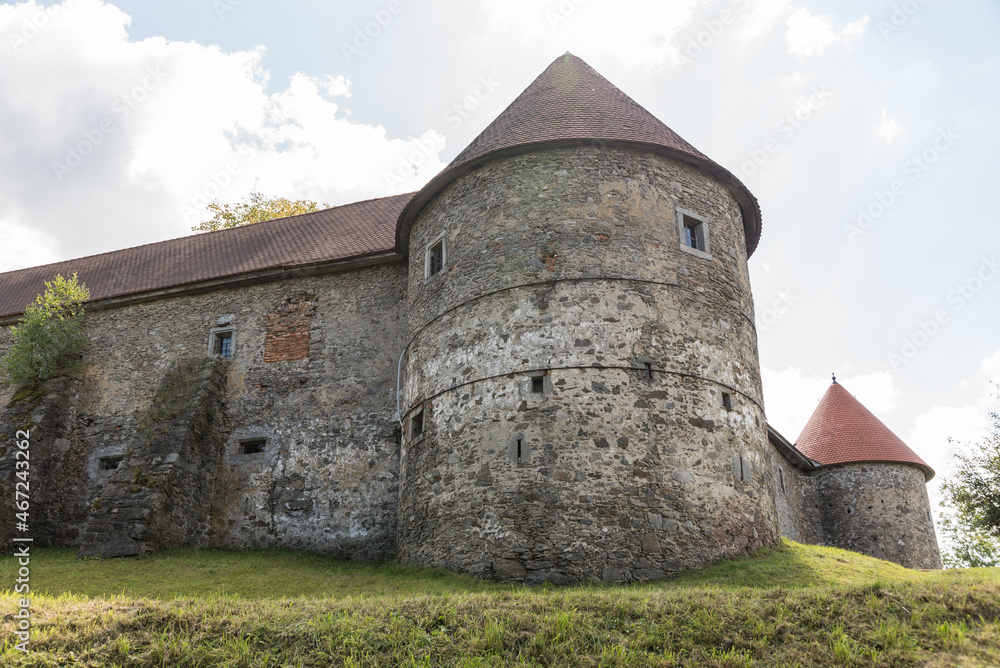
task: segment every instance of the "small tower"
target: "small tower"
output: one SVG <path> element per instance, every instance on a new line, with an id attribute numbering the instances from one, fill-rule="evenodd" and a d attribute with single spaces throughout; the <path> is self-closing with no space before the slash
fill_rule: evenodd
<path id="1" fill-rule="evenodd" d="M 794 445 L 799 451 L 822 466 L 815 475 L 820 516 L 826 543 L 897 563 L 910 568 L 942 568 L 925 482 L 934 477 L 934 471 L 900 439 L 840 384 L 835 378 Z"/>

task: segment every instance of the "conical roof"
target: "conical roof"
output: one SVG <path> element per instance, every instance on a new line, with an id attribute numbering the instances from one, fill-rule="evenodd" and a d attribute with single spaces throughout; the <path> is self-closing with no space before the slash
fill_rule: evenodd
<path id="1" fill-rule="evenodd" d="M 899 438 L 840 384 L 834 381 L 825 394 L 794 445 L 801 453 L 823 465 L 831 465 L 855 462 L 887 462 L 911 464 L 922 469 L 928 482 L 934 475 L 934 471 Z"/>
<path id="2" fill-rule="evenodd" d="M 455 158 L 449 166 L 418 193 L 402 215 L 397 236 L 400 250 L 407 251 L 410 224 L 423 206 L 447 185 L 462 175 L 492 159 L 531 150 L 590 142 L 606 142 L 613 145 L 640 147 L 689 163 L 711 174 L 726 186 L 740 204 L 743 217 L 748 257 L 759 241 L 761 216 L 757 200 L 738 179 L 695 148 L 579 58 L 568 53 L 554 61 L 467 147 Z"/>
<path id="3" fill-rule="evenodd" d="M 579 58 L 568 53 L 551 63 L 471 144 L 456 157 L 449 167 L 455 167 L 499 149 L 528 144 L 566 139 L 597 139 L 647 143 L 667 147 L 704 161 L 709 159 Z"/>

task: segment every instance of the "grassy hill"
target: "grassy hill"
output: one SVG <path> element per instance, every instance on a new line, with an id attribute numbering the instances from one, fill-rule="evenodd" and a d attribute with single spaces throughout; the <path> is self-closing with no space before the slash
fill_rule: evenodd
<path id="1" fill-rule="evenodd" d="M 71 550 L 35 550 L 31 563 L 33 634 L 30 655 L 14 650 L 12 613 L 18 597 L 8 589 L 1 594 L 3 646 L 0 663 L 5 666 L 395 666 L 1000 666 L 1000 569 L 920 572 L 840 550 L 784 542 L 747 559 L 724 562 L 652 585 L 527 588 L 479 581 L 436 570 L 351 564 L 308 554 L 275 550 L 258 552 L 170 551 L 130 560 L 78 561 Z M 13 582 L 16 565 L 12 557 L 1 557 L 3 582 Z"/>

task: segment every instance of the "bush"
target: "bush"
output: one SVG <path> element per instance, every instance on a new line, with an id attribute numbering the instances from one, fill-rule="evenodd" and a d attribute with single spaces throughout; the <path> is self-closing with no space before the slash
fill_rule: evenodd
<path id="1" fill-rule="evenodd" d="M 16 326 L 12 327 L 12 342 L 0 362 L 0 380 L 15 386 L 33 387 L 48 379 L 80 368 L 83 363 L 81 357 L 87 345 L 87 340 L 82 331 L 83 304 L 89 297 L 89 291 L 74 274 L 69 280 L 58 275 L 51 281 L 45 283 L 46 290 L 26 307 L 23 315 Z"/>

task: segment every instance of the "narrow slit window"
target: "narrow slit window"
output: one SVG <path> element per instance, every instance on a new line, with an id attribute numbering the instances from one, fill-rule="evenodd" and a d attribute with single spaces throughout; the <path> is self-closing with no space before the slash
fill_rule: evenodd
<path id="1" fill-rule="evenodd" d="M 542 394 L 544 390 L 544 377 L 541 376 L 531 377 L 531 389 L 532 393 Z"/>
<path id="2" fill-rule="evenodd" d="M 784 493 L 786 491 L 785 486 L 784 478 L 782 469 L 779 468 L 779 479 L 781 491 Z"/>
<path id="3" fill-rule="evenodd" d="M 250 440 L 241 441 L 239 445 L 239 454 L 249 455 L 262 453 L 266 451 L 267 439 L 248 439 Z"/>
<path id="4" fill-rule="evenodd" d="M 643 376 L 645 380 L 653 380 L 653 367 L 652 363 L 648 363 L 644 363 L 644 368 L 643 372 L 644 376 Z"/>
<path id="5" fill-rule="evenodd" d="M 530 464 L 531 457 L 530 452 L 530 444 L 523 434 L 517 434 L 512 436 L 509 446 L 509 458 L 512 463 L 517 466 Z"/>
<path id="6" fill-rule="evenodd" d="M 426 278 L 430 278 L 442 272 L 445 264 L 445 244 L 444 239 L 439 239 L 427 247 L 426 256 Z"/>
<path id="7" fill-rule="evenodd" d="M 104 457 L 99 460 L 99 470 L 108 471 L 116 470 L 122 462 L 124 458 L 123 456 L 113 456 L 111 457 Z"/>

